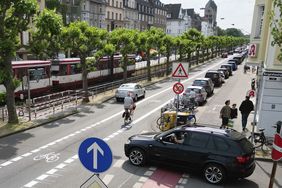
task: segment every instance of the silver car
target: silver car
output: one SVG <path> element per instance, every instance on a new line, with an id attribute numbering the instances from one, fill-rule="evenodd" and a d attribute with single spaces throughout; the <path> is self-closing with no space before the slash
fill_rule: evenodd
<path id="1" fill-rule="evenodd" d="M 127 95 L 129 91 L 130 93 L 131 91 L 132 96 L 134 100 L 135 101 L 136 101 L 141 97 L 145 98 L 145 92 L 146 94 L 145 88 L 140 85 L 141 84 L 133 83 L 125 83 L 127 84 L 122 84 L 116 91 L 115 96 L 117 101 L 123 100 Z"/>
<path id="2" fill-rule="evenodd" d="M 200 86 L 188 86 L 184 93 L 182 94 L 181 98 L 181 102 L 184 103 L 189 100 L 190 92 L 193 90 L 195 92 L 196 96 L 195 100 L 199 105 L 203 105 L 206 101 L 207 97 L 207 93 L 204 87 Z"/>

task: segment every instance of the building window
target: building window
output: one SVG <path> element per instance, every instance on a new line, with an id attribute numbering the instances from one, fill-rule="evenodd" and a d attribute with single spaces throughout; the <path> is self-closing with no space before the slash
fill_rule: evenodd
<path id="1" fill-rule="evenodd" d="M 122 2 L 120 2 L 120 8 L 122 8 Z"/>
<path id="2" fill-rule="evenodd" d="M 116 7 L 118 7 L 118 1 L 116 1 Z"/>
<path id="3" fill-rule="evenodd" d="M 112 19 L 114 19 L 114 12 L 112 12 Z"/>
<path id="4" fill-rule="evenodd" d="M 107 11 L 107 18 L 110 19 L 110 13 L 111 12 Z"/>
<path id="5" fill-rule="evenodd" d="M 121 13 L 119 19 L 122 20 L 122 15 Z"/>
<path id="6" fill-rule="evenodd" d="M 118 19 L 118 13 L 116 13 L 116 17 L 115 17 L 117 21 Z"/>
<path id="7" fill-rule="evenodd" d="M 110 6 L 114 6 L 114 0 L 112 0 L 112 5 Z"/>
<path id="8" fill-rule="evenodd" d="M 264 6 L 260 6 L 262 5 L 258 6 L 258 10 L 257 23 L 255 33 L 255 38 L 260 38 L 262 30 L 263 21 L 264 11 Z"/>

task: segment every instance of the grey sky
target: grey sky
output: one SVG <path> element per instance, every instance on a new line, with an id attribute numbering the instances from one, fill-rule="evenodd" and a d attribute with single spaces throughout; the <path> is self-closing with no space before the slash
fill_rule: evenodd
<path id="1" fill-rule="evenodd" d="M 255 0 L 214 0 L 214 1 L 217 5 L 218 10 L 217 11 L 217 18 L 218 26 L 224 29 L 234 27 L 240 29 L 246 34 L 251 32 L 251 28 L 254 6 Z M 170 3 L 175 4 L 180 3 L 182 4 L 182 8 L 194 8 L 196 13 L 200 13 L 201 16 L 203 16 L 204 10 L 200 10 L 200 8 L 205 7 L 205 4 L 209 1 L 207 0 L 173 0 L 175 1 L 169 0 L 161 0 L 162 3 L 168 4 Z M 224 18 L 225 19 L 220 19 L 220 18 Z"/>

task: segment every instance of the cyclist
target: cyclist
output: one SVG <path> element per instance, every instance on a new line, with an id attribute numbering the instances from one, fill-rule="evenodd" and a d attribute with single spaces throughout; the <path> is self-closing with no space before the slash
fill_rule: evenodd
<path id="1" fill-rule="evenodd" d="M 128 92 L 126 97 L 124 99 L 124 107 L 125 111 L 123 115 L 123 118 L 125 115 L 127 120 L 129 118 L 130 121 L 131 119 L 130 115 L 131 115 L 133 109 L 134 111 L 135 107 L 134 101 L 131 95 L 131 92 Z"/>

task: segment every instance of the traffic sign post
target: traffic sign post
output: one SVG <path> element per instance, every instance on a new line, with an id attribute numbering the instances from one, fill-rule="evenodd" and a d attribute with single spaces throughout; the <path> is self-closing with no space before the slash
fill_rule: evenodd
<path id="1" fill-rule="evenodd" d="M 179 94 L 180 94 L 184 91 L 184 87 L 182 83 L 180 83 L 180 79 L 179 78 L 178 82 L 173 85 L 173 90 L 177 95 L 177 101 L 176 116 L 174 124 L 176 128 L 177 125 L 177 119 L 179 108 Z"/>
<path id="2" fill-rule="evenodd" d="M 173 65 L 173 69 L 172 73 L 173 71 L 172 77 L 175 78 L 180 78 L 178 79 L 184 78 L 188 78 L 188 71 L 189 65 L 188 63 L 184 63 L 174 62 Z"/>
<path id="3" fill-rule="evenodd" d="M 109 169 L 112 163 L 112 153 L 110 148 L 106 142 L 105 142 L 101 139 L 93 137 L 90 138 L 88 138 L 82 142 L 79 148 L 79 158 L 84 167 L 90 171 L 94 173 L 100 173 L 104 172 Z"/>

